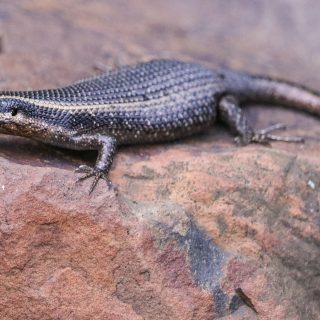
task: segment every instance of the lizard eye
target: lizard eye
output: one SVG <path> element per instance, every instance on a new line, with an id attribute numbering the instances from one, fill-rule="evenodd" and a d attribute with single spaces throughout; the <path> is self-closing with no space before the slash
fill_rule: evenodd
<path id="1" fill-rule="evenodd" d="M 14 108 L 16 109 L 12 109 L 11 114 L 12 116 L 16 116 L 18 113 L 18 109 Z"/>

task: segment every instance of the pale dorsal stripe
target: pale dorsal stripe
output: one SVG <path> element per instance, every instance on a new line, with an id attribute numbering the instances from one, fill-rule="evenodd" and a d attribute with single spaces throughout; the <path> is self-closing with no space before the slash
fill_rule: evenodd
<path id="1" fill-rule="evenodd" d="M 124 108 L 133 109 L 136 107 L 141 107 L 141 105 L 148 107 L 155 105 L 163 104 L 167 102 L 173 101 L 175 97 L 178 98 L 181 94 L 181 92 L 177 92 L 169 95 L 154 99 L 143 101 L 130 102 L 126 102 L 118 103 L 120 102 L 106 103 L 99 103 L 85 104 L 73 102 L 59 102 L 51 100 L 39 99 L 35 99 L 17 96 L 13 96 L 7 95 L 0 96 L 0 100 L 3 99 L 14 99 L 33 104 L 42 107 L 52 109 L 73 110 L 86 109 L 122 109 Z M 213 88 L 215 84 L 211 83 L 204 86 L 191 88 L 186 91 L 190 94 L 194 93 L 198 91 L 209 90 Z"/>

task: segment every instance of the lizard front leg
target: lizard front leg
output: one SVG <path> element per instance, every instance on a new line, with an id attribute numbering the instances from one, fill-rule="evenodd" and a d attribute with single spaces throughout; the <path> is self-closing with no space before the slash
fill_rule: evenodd
<path id="1" fill-rule="evenodd" d="M 110 187 L 112 185 L 110 181 L 107 176 L 111 166 L 115 152 L 116 148 L 116 138 L 111 137 L 98 134 L 96 135 L 81 135 L 83 136 L 73 138 L 74 149 L 98 150 L 98 155 L 96 163 L 93 168 L 85 165 L 80 165 L 78 169 L 76 169 L 76 173 L 84 173 L 84 176 L 79 178 L 78 181 L 80 181 L 91 177 L 95 177 L 89 191 L 89 195 L 93 191 L 97 184 L 100 179 L 105 179 Z"/>

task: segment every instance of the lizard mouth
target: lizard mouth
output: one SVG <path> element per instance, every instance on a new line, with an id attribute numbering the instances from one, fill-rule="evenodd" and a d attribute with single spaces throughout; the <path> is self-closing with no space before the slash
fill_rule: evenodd
<path id="1" fill-rule="evenodd" d="M 2 126 L 1 121 L 0 124 L 0 134 L 8 134 L 9 132 L 5 126 Z"/>
<path id="2" fill-rule="evenodd" d="M 8 119 L 0 119 L 0 133 L 6 133 L 11 134 L 9 133 L 13 132 L 17 131 L 17 125 Z"/>
<path id="3" fill-rule="evenodd" d="M 3 125 L 4 126 L 10 123 L 9 119 L 0 119 L 0 129 Z"/>

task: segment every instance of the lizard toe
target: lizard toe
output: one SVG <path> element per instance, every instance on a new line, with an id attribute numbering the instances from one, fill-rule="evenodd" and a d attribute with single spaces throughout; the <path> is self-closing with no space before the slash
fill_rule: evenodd
<path id="1" fill-rule="evenodd" d="M 285 125 L 281 123 L 277 123 L 277 124 L 271 126 L 253 133 L 251 138 L 251 142 L 256 143 L 258 143 L 262 144 L 269 145 L 271 141 L 278 141 L 289 142 L 300 143 L 305 141 L 302 137 L 292 136 L 280 136 L 270 133 L 276 130 L 286 130 L 286 125 Z"/>
<path id="2" fill-rule="evenodd" d="M 92 168 L 88 166 L 84 165 L 82 165 L 74 171 L 77 173 L 82 173 L 85 175 L 80 177 L 79 177 L 76 182 L 79 182 L 85 180 L 89 178 L 94 177 L 93 181 L 89 190 L 89 194 L 91 194 L 93 190 L 94 190 L 100 179 L 102 179 L 106 181 L 109 189 L 111 189 L 113 186 L 111 181 L 104 172 L 103 170 L 96 168 Z"/>

